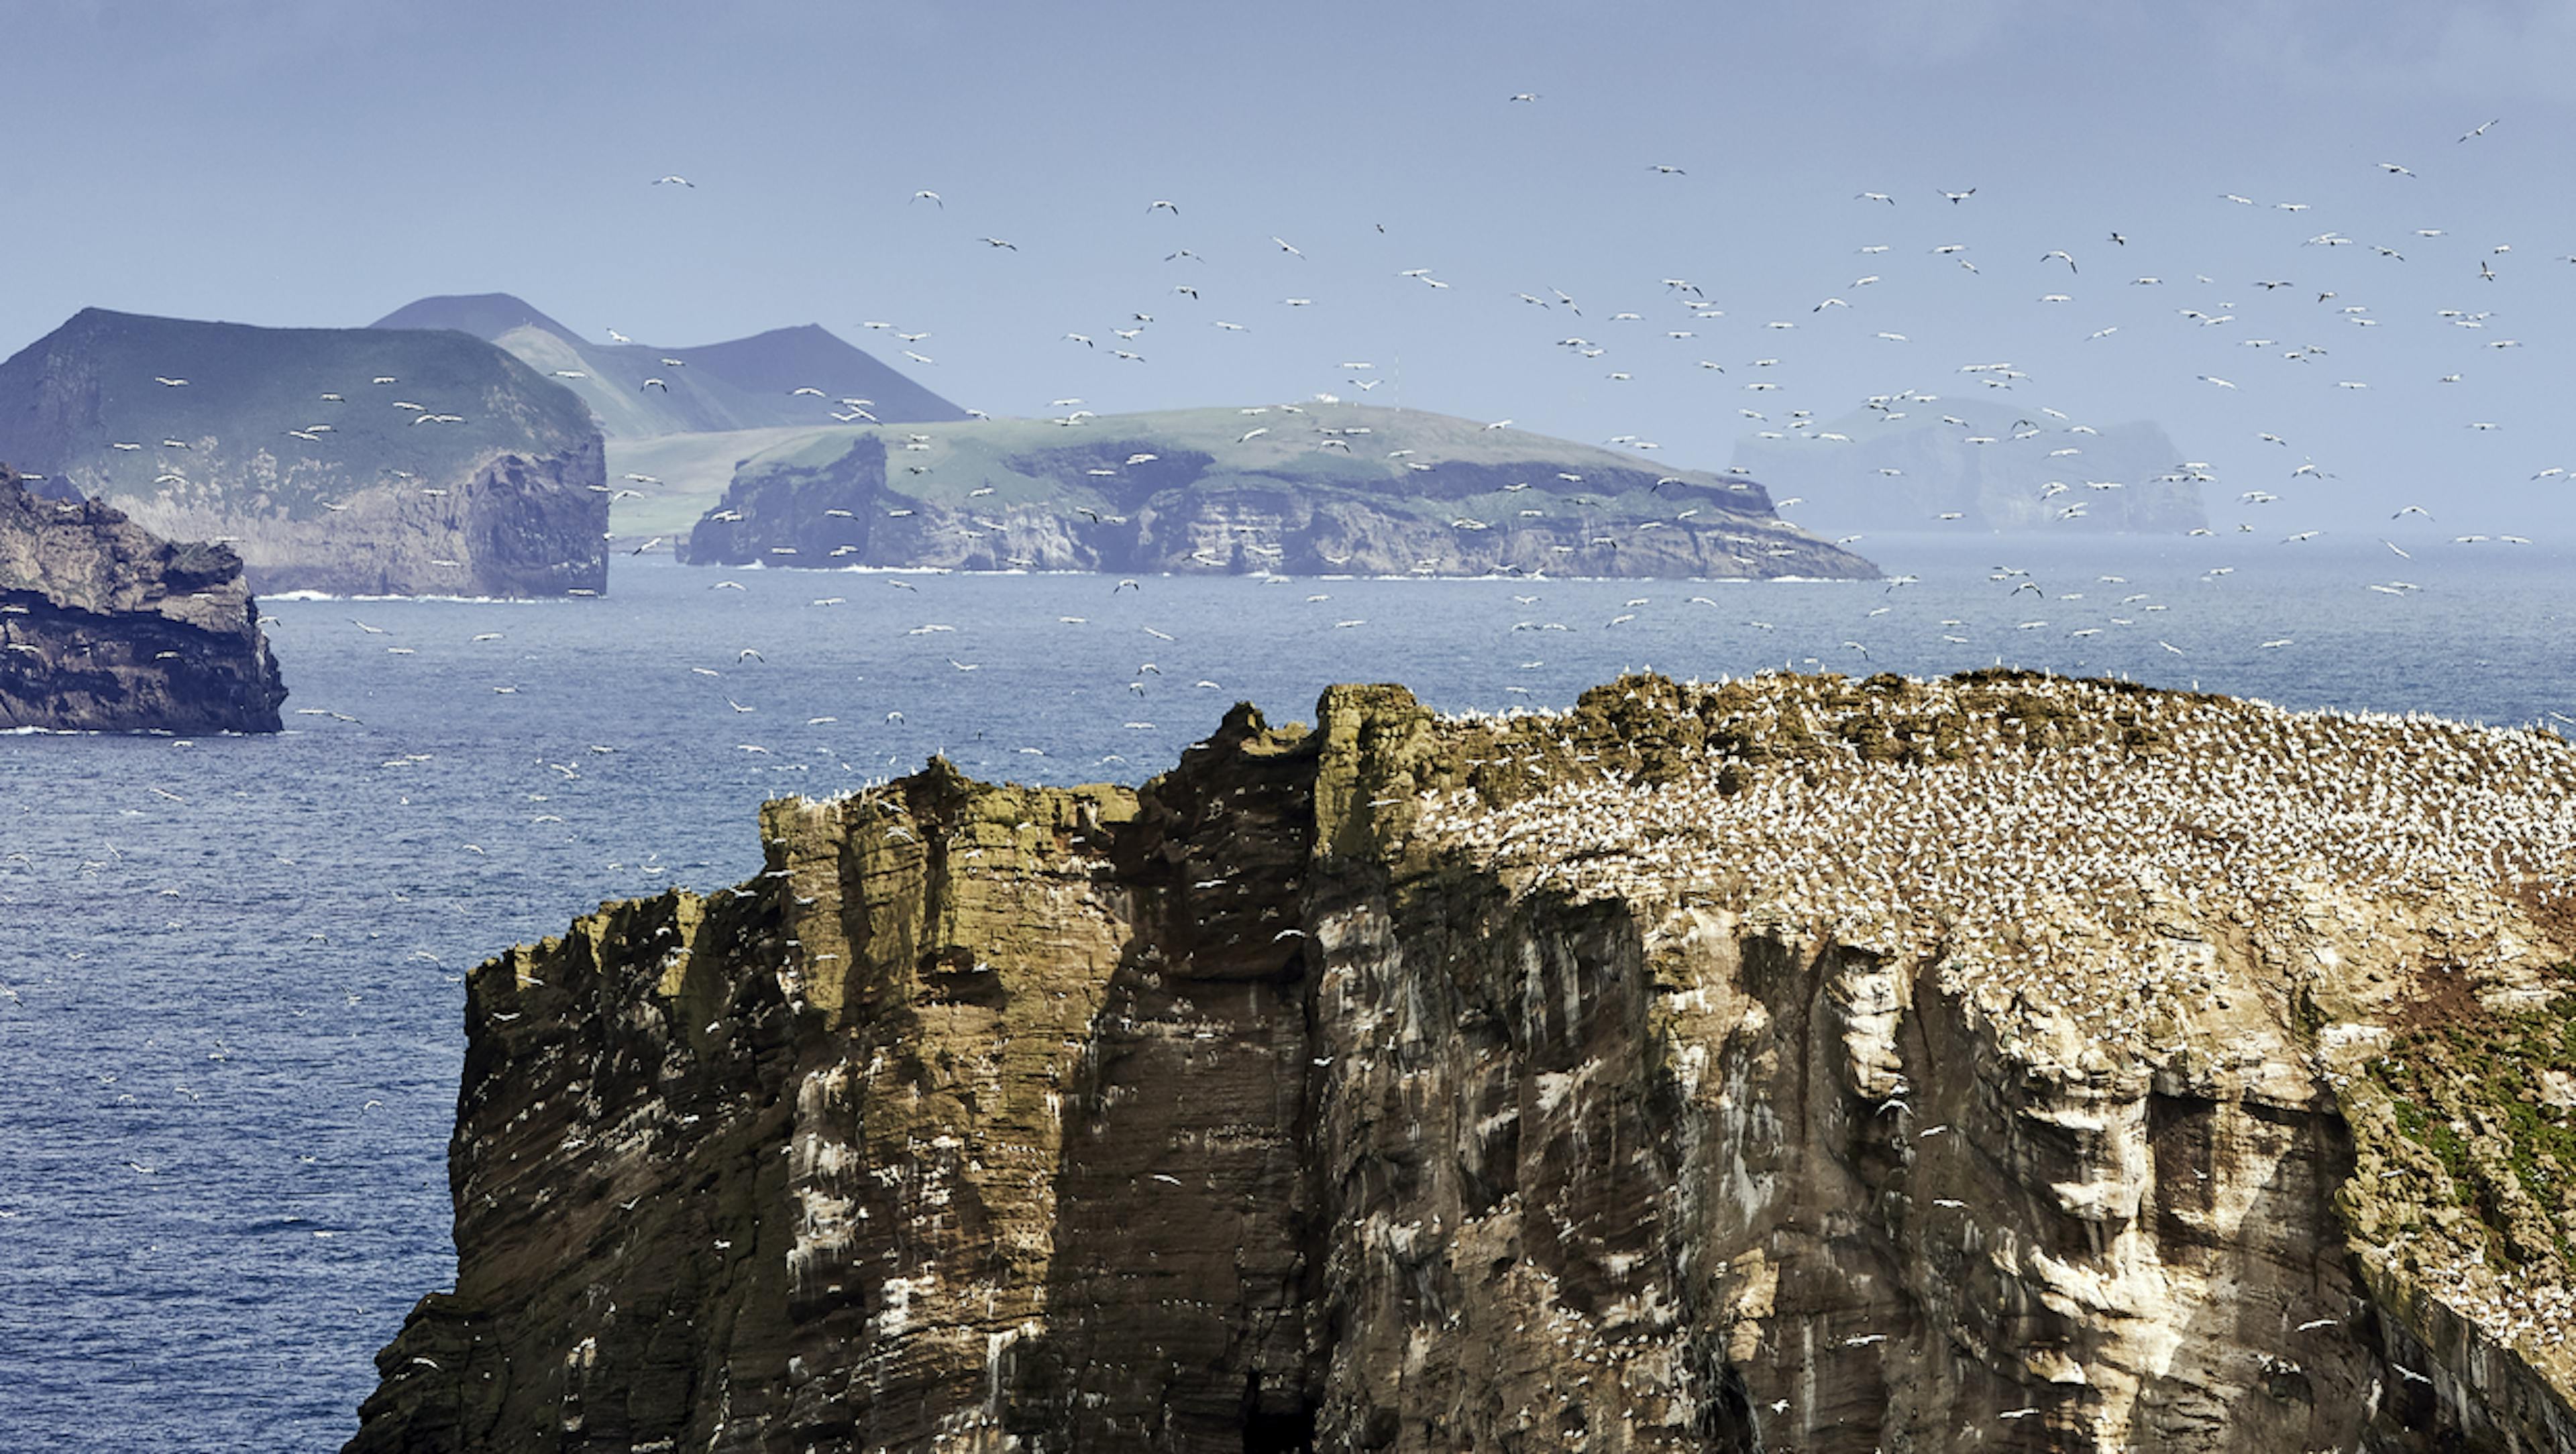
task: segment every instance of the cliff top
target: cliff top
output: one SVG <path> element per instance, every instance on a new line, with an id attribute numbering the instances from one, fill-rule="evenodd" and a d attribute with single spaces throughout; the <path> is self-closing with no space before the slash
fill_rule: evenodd
<path id="1" fill-rule="evenodd" d="M 2576 1327 L 2576 747 L 2549 731 L 2330 711 L 2291 711 L 2254 701 L 1992 669 L 1943 680 L 1774 675 L 1704 686 L 1639 676 L 1593 690 L 1570 712 L 1448 718 L 1430 727 L 1389 832 L 1499 875 L 1517 891 L 1628 903 L 1659 937 L 1688 937 L 1718 920 L 1881 958 L 1908 1000 L 1917 981 L 1963 1001 L 2026 1072 L 2077 1083 L 2218 1088 L 2283 1107 L 2330 1107 L 2352 1126 L 2356 1160 L 2338 1203 L 2367 1265 L 2402 1272 L 2502 1341 L 2549 1353 L 2562 1380 L 2576 1375 L 2547 1330 Z"/>

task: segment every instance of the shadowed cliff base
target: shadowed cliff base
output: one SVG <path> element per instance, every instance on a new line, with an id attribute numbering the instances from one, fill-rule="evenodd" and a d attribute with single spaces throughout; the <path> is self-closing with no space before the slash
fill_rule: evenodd
<path id="1" fill-rule="evenodd" d="M 765 872 L 738 888 L 617 903 L 474 971 L 453 1166 L 460 1268 L 387 1349 L 353 1449 L 1632 1450 L 2566 1450 L 2572 1443 L 2569 1285 L 2576 749 L 2544 733 L 2280 710 L 2221 698 L 1993 670 L 1937 682 L 1777 675 L 1707 687 L 1627 677 L 1560 713 L 1440 718 L 1392 686 L 1331 688 L 1312 728 L 1272 729 L 1248 706 L 1141 789 L 971 783 L 944 764 L 850 798 L 768 804 Z"/>

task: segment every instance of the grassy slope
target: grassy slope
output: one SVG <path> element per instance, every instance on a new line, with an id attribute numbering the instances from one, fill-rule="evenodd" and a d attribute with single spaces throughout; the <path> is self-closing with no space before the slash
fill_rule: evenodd
<path id="1" fill-rule="evenodd" d="M 615 498 L 611 507 L 612 528 L 622 537 L 685 536 L 694 522 L 720 499 L 738 464 L 778 445 L 814 437 L 812 426 L 787 426 L 764 429 L 626 437 L 611 434 L 606 441 L 607 475 L 616 492 L 636 491 L 636 496 Z M 634 473 L 651 477 L 643 482 L 624 478 Z"/>
<path id="2" fill-rule="evenodd" d="M 1427 412 L 1346 403 L 1253 409 L 1214 407 L 1086 418 L 1074 425 L 1027 419 L 896 425 L 877 430 L 841 426 L 786 434 L 749 458 L 746 470 L 815 466 L 836 459 L 862 433 L 882 433 L 888 446 L 889 488 L 924 500 L 963 506 L 973 491 L 990 488 L 992 506 L 1050 500 L 1116 512 L 1115 496 L 1083 485 L 1083 471 L 1022 469 L 1034 457 L 1075 449 L 1095 451 L 1128 442 L 1148 452 L 1198 451 L 1211 456 L 1210 476 L 1245 475 L 1332 484 L 1391 497 L 1417 493 L 1408 462 L 1524 466 L 1530 492 L 1496 491 L 1425 505 L 1436 513 L 1500 520 L 1548 495 L 1585 494 L 1621 510 L 1670 516 L 1675 502 L 1654 492 L 1651 482 L 1667 475 L 1707 489 L 1727 490 L 1729 479 L 1706 471 L 1673 468 L 1649 454 L 1627 453 Z M 612 454 L 612 478 L 630 468 L 662 476 L 668 488 L 651 506 L 625 500 L 615 520 L 620 533 L 660 532 L 687 499 L 711 509 L 723 491 L 712 471 L 685 473 L 615 464 L 640 452 Z M 1324 448 L 1325 430 L 1341 430 L 1350 452 Z M 1766 512 L 1759 487 L 1740 492 L 1757 514 Z M 1625 490 L 1600 488 L 1614 472 L 1628 474 Z M 1117 468 L 1124 455 L 1093 467 Z"/>

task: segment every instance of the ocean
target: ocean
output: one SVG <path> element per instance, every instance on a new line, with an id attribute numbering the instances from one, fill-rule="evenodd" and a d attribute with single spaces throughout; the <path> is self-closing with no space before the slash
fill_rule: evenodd
<path id="1" fill-rule="evenodd" d="M 615 897 L 736 882 L 759 866 L 755 805 L 768 796 L 846 792 L 946 755 L 973 776 L 1038 783 L 1145 779 L 1247 698 L 1277 722 L 1303 718 L 1329 682 L 1399 680 L 1439 710 L 1557 707 L 1626 669 L 1708 679 L 1778 668 L 1933 675 L 2001 663 L 2259 697 L 2284 706 L 2427 712 L 2499 723 L 2576 724 L 2568 555 L 2492 542 L 2390 551 L 2254 538 L 2056 542 L 1918 537 L 1861 543 L 1901 582 L 1773 582 L 1264 579 L 721 571 L 620 556 L 605 598 L 544 602 L 282 599 L 263 602 L 291 695 L 279 737 L 0 735 L 0 1445 L 12 1450 L 332 1450 L 351 1434 L 381 1347 L 417 1297 L 452 1280 L 445 1160 L 462 1046 L 462 974 L 476 961 Z"/>

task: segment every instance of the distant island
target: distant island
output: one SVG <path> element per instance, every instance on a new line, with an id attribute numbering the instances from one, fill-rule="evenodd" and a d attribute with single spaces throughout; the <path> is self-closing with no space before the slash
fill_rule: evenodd
<path id="1" fill-rule="evenodd" d="M 15 471 L 0 463 L 0 729 L 204 732 L 274 732 L 281 729 L 280 706 L 287 693 L 259 624 L 257 604 L 243 584 L 242 562 L 227 546 L 161 541 L 100 501 L 39 497 Z"/>
<path id="2" fill-rule="evenodd" d="M 1423 411 L 1322 402 L 802 432 L 742 461 L 721 501 L 697 520 L 680 551 L 688 563 L 823 568 L 850 566 L 1237 573 L 1474 575 L 1494 572 L 1609 577 L 1873 577 L 1871 562 L 1780 520 L 1761 484 L 1702 471 L 1667 468 L 1630 454 Z"/>
<path id="3" fill-rule="evenodd" d="M 422 298 L 358 329 L 272 329 L 87 310 L 0 365 L 0 446 L 66 492 L 108 500 L 157 533 L 232 546 L 254 588 L 358 594 L 559 595 L 606 590 L 608 538 L 640 552 L 666 542 L 687 562 L 730 565 L 1402 575 L 1512 574 L 1655 578 L 1871 577 L 1874 564 L 1782 517 L 1762 483 L 1452 416 L 1333 400 L 1034 420 L 975 417 L 813 324 L 689 348 L 587 340 L 517 296 L 495 293 Z"/>
<path id="4" fill-rule="evenodd" d="M 2181 455 L 2160 425 L 2139 421 L 2096 428 L 2046 409 L 1995 399 L 1901 395 L 1879 399 L 1830 422 L 1791 421 L 1738 441 L 1733 464 L 1770 484 L 1779 497 L 1800 499 L 1790 515 L 1824 533 L 1952 530 L 2179 533 L 2207 525 L 2200 486 L 2207 474 Z"/>
<path id="5" fill-rule="evenodd" d="M 600 431 L 581 400 L 493 345 L 454 331 L 264 328 L 87 309 L 0 365 L 0 454 L 49 476 L 49 486 L 107 500 L 164 537 L 218 541 L 238 552 L 253 588 L 361 594 L 556 595 L 604 590 L 608 493 Z"/>

